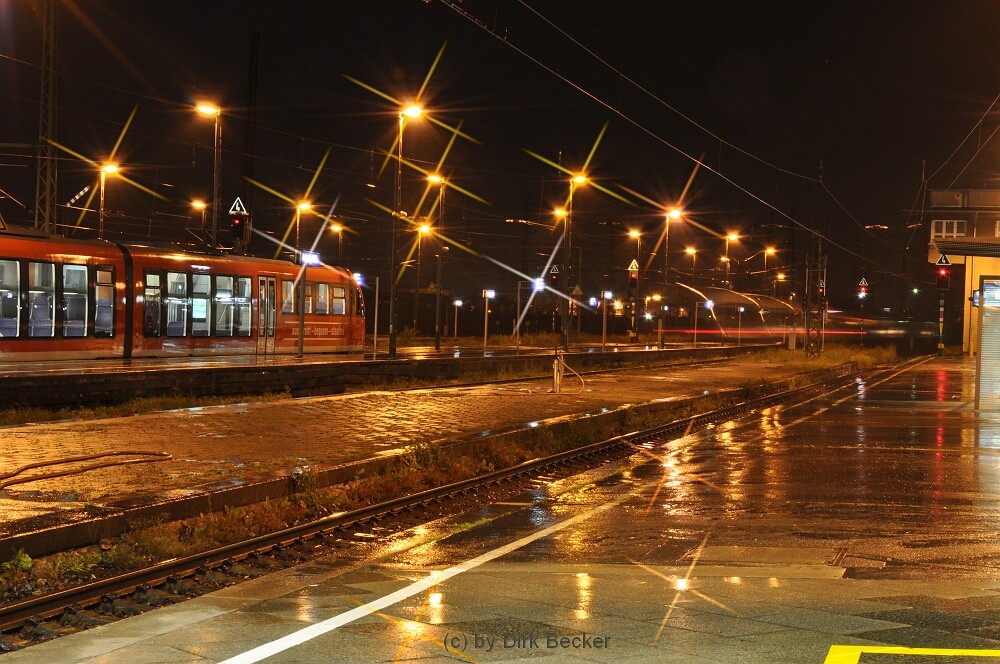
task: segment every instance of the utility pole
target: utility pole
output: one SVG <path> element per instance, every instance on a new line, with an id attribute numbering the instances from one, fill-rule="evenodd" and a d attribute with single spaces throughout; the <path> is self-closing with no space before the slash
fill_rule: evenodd
<path id="1" fill-rule="evenodd" d="M 806 286 L 806 295 L 803 309 L 805 320 L 805 349 L 808 357 L 817 357 L 822 350 L 822 340 L 825 323 L 825 314 L 827 301 L 826 294 L 826 257 L 822 252 L 821 240 L 818 235 L 814 235 L 811 249 L 807 263 Z"/>
<path id="2" fill-rule="evenodd" d="M 42 229 L 47 235 L 54 232 L 56 225 L 57 167 L 54 143 L 56 139 L 56 57 L 55 0 L 42 0 L 42 44 L 41 89 L 39 109 L 39 124 L 37 156 L 36 193 L 34 216 L 34 227 Z"/>

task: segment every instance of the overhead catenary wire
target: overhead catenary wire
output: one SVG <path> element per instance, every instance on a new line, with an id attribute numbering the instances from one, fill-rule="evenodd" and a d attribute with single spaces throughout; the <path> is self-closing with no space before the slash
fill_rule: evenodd
<path id="1" fill-rule="evenodd" d="M 658 134 L 617 107 L 587 89 L 581 84 L 568 78 L 511 41 L 506 35 L 501 35 L 466 10 L 453 0 L 439 0 L 445 5 L 485 32 L 530 61 L 643 133 L 687 159 L 712 173 L 731 186 L 799 228 L 821 238 L 828 244 L 876 268 L 884 269 L 884 265 L 863 255 L 793 217 L 770 202 L 724 174 L 701 159 L 689 153 Z M 852 214 L 850 218 L 866 232 L 882 242 L 886 240 L 870 233 Z M 822 185 L 821 179 L 802 176 L 806 180 Z M 625 81 L 635 85 L 630 78 L 612 68 Z M 774 168 L 778 168 L 759 158 L 754 158 Z M 842 209 L 847 209 L 837 200 L 838 206 Z M 832 193 L 824 186 L 824 190 L 832 197 Z M 713 134 L 708 133 L 718 140 L 723 140 Z M 751 156 L 748 151 L 739 150 Z M 598 61 L 606 65 L 602 59 Z M 667 104 L 667 108 L 674 109 Z"/>

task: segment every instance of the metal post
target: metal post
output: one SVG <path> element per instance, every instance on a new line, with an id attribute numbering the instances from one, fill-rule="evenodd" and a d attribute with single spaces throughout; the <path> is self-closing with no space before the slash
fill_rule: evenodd
<path id="1" fill-rule="evenodd" d="M 296 251 L 297 261 L 300 267 L 298 289 L 298 338 L 297 357 L 301 359 L 304 355 L 304 336 L 305 292 L 306 272 L 305 265 L 302 259 L 302 254 L 300 246 L 300 227 L 301 207 L 297 205 L 296 208 L 295 229 L 296 233 Z"/>
<path id="2" fill-rule="evenodd" d="M 103 240 L 105 216 L 105 189 L 106 173 L 103 167 L 100 172 L 99 187 L 99 216 L 98 239 Z"/>
<path id="3" fill-rule="evenodd" d="M 439 351 L 441 346 L 441 315 L 440 306 L 442 281 L 442 253 L 449 248 L 443 246 L 435 257 L 437 262 L 436 268 L 435 305 L 435 318 L 434 322 L 435 338 L 435 351 Z"/>
<path id="4" fill-rule="evenodd" d="M 607 315 L 608 297 L 609 293 L 606 291 L 601 291 L 602 305 L 602 342 L 601 349 L 603 353 L 605 351 L 607 334 Z"/>
<path id="5" fill-rule="evenodd" d="M 211 234 L 213 250 L 218 246 L 217 236 L 218 232 L 219 216 L 219 212 L 221 205 L 221 150 L 222 138 L 221 109 L 215 113 L 213 176 L 212 228 Z"/>
<path id="6" fill-rule="evenodd" d="M 697 346 L 698 318 L 698 302 L 696 299 L 693 306 L 693 345 Z"/>
<path id="7" fill-rule="evenodd" d="M 379 302 L 379 295 L 380 279 L 377 275 L 375 281 L 375 297 L 374 316 L 373 339 L 373 360 L 377 359 L 378 337 L 378 324 Z"/>
<path id="8" fill-rule="evenodd" d="M 488 291 L 484 290 L 483 292 L 484 302 L 484 329 L 483 346 L 485 352 L 488 344 L 488 328 L 489 302 Z"/>
<path id="9" fill-rule="evenodd" d="M 659 305 L 658 326 L 658 333 L 657 344 L 659 349 L 663 349 L 665 345 L 664 337 L 665 317 L 664 313 L 667 302 L 666 288 L 669 259 L 669 232 L 671 212 L 668 212 L 665 216 L 664 243 L 663 252 L 664 250 L 663 272 L 661 282 L 661 300 Z"/>
<path id="10" fill-rule="evenodd" d="M 518 279 L 516 286 L 516 302 L 514 322 L 514 334 L 516 346 L 516 349 L 519 350 L 520 344 L 520 336 L 519 332 L 520 324 L 520 302 L 522 281 Z"/>
<path id="11" fill-rule="evenodd" d="M 399 218 L 401 214 L 402 202 L 402 189 L 403 129 L 404 115 L 401 111 L 398 117 L 397 156 L 397 166 L 395 178 L 395 200 L 392 218 L 391 253 L 390 266 L 389 338 L 388 359 L 395 359 L 397 350 L 397 281 L 396 274 L 398 267 L 398 248 Z"/>

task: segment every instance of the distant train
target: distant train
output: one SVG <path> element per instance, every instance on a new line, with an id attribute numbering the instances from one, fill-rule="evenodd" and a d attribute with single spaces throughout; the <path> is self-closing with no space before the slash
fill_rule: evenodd
<path id="1" fill-rule="evenodd" d="M 667 315 L 668 331 L 685 333 L 701 341 L 729 344 L 779 341 L 786 344 L 790 336 L 795 335 L 800 346 L 805 334 L 801 311 L 784 301 L 767 295 L 748 294 L 715 287 L 693 287 L 680 285 L 687 293 L 687 298 L 677 298 L 687 306 L 675 307 L 677 311 L 674 316 Z M 932 322 L 865 317 L 832 310 L 826 312 L 821 328 L 824 342 L 866 345 L 892 345 L 903 355 L 932 352 L 936 349 L 938 338 L 938 325 Z"/>
<path id="2" fill-rule="evenodd" d="M 304 293 L 299 292 L 299 266 L 284 261 L 197 252 L 133 244 L 48 238 L 10 231 L 0 233 L 0 361 L 228 355 L 265 355 L 297 352 L 299 337 L 299 301 L 304 301 L 302 320 L 304 352 L 315 353 L 361 351 L 364 343 L 364 302 L 361 290 L 350 272 L 338 267 L 319 266 L 306 268 Z"/>

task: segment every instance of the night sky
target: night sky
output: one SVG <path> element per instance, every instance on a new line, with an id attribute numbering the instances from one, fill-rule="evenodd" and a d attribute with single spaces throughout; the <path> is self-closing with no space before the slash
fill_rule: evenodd
<path id="1" fill-rule="evenodd" d="M 332 206 L 350 231 L 344 242 L 344 264 L 367 274 L 387 273 L 395 165 L 384 156 L 394 143 L 398 107 L 348 77 L 401 101 L 412 100 L 440 53 L 421 100 L 432 117 L 476 139 L 454 141 L 441 168 L 450 180 L 482 201 L 452 189 L 446 194 L 445 233 L 450 240 L 534 276 L 556 237 L 540 225 L 506 223 L 509 218 L 551 225 L 553 208 L 566 202 L 569 176 L 529 154 L 528 150 L 574 171 L 584 166 L 596 185 L 577 188 L 573 205 L 574 242 L 582 250 L 584 288 L 620 284 L 636 247 L 626 230 L 642 228 L 644 263 L 663 223 L 663 209 L 681 201 L 688 217 L 670 228 L 670 264 L 688 266 L 683 246 L 697 245 L 699 268 L 715 264 L 725 243 L 700 227 L 746 236 L 730 250 L 735 260 L 748 259 L 769 243 L 779 247 L 778 263 L 800 270 L 813 230 L 822 234 L 829 255 L 828 292 L 833 306 L 853 307 L 854 286 L 862 276 L 872 283 L 873 302 L 895 314 L 917 303 L 901 294 L 932 277 L 926 261 L 927 223 L 919 214 L 922 172 L 931 187 L 994 185 L 997 76 L 1000 65 L 1000 6 L 991 2 L 602 2 L 487 0 L 346 0 L 114 2 L 110 0 L 58 0 L 58 142 L 98 162 L 107 158 L 133 108 L 138 109 L 116 155 L 125 173 L 168 199 L 167 203 L 117 181 L 107 187 L 108 228 L 126 240 L 193 238 L 199 222 L 188 201 L 211 196 L 212 123 L 192 112 L 194 102 L 208 99 L 223 107 L 223 209 L 239 195 L 251 207 L 256 228 L 281 234 L 292 216 L 290 204 L 246 181 L 244 173 L 293 199 L 301 198 L 328 148 L 330 154 L 309 196 L 324 211 Z M 33 147 L 38 127 L 40 16 L 33 0 L 0 0 L 0 189 L 31 208 L 34 200 Z M 512 291 L 518 276 L 487 260 L 451 250 L 452 294 L 472 298 L 483 286 Z M 421 119 L 406 125 L 404 159 L 432 172 L 449 144 L 449 129 Z M 93 168 L 60 150 L 59 204 L 97 180 Z M 249 61 L 255 33 L 259 47 L 252 167 L 247 165 Z M 405 169 L 403 209 L 414 210 L 426 187 L 418 171 Z M 0 198 L 0 213 L 9 224 L 33 218 L 10 198 Z M 336 239 L 321 244 L 326 260 L 335 263 Z M 59 223 L 75 224 L 80 212 L 62 209 Z M 96 215 L 88 214 L 82 226 L 96 226 Z"/>

